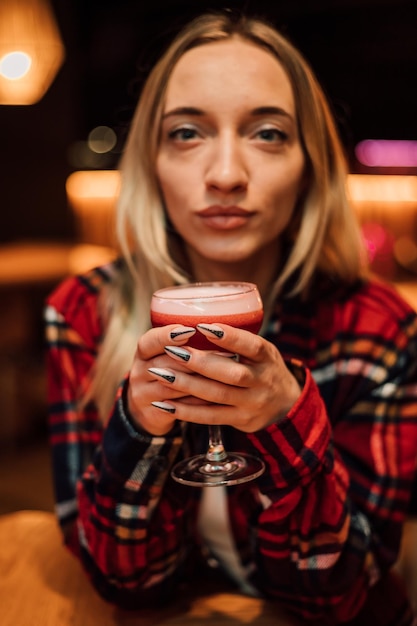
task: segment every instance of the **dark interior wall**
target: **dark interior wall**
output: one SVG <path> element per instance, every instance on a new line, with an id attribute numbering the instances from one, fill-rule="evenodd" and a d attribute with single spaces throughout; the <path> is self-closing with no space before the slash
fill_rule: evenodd
<path id="1" fill-rule="evenodd" d="M 67 147 L 76 135 L 83 116 L 80 90 L 77 78 L 78 53 L 72 44 L 77 27 L 68 4 L 65 0 L 58 15 L 60 29 L 66 48 L 66 58 L 49 90 L 39 102 L 30 106 L 0 106 L 0 243 L 23 238 L 48 239 L 71 239 L 73 235 L 72 216 L 67 208 L 65 194 L 65 180 L 70 171 L 67 159 Z M 67 3 L 67 10 L 62 10 Z"/>
<path id="2" fill-rule="evenodd" d="M 65 180 L 75 167 L 68 155 L 74 142 L 85 139 L 94 126 L 104 124 L 116 128 L 120 140 L 109 167 L 117 164 L 124 134 L 143 78 L 152 62 L 180 25 L 195 14 L 209 8 L 220 8 L 224 3 L 199 0 L 187 2 L 156 0 L 152 3 L 135 0 L 54 0 L 53 4 L 66 49 L 66 60 L 49 91 L 38 104 L 28 107 L 0 107 L 0 243 L 23 238 L 66 240 L 74 237 L 73 219 L 66 203 Z M 309 59 L 332 103 L 342 136 L 354 169 L 353 147 L 360 140 L 368 137 L 417 139 L 417 89 L 414 84 L 417 68 L 417 3 L 413 0 L 314 0 L 277 0 L 273 2 L 227 2 L 228 6 L 266 16 L 291 37 Z"/>

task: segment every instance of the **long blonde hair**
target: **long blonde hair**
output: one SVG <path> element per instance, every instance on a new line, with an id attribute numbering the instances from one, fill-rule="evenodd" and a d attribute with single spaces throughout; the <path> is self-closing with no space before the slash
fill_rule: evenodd
<path id="1" fill-rule="evenodd" d="M 283 237 L 288 242 L 289 254 L 271 290 L 271 301 L 278 296 L 289 279 L 293 278 L 291 296 L 307 291 L 318 271 L 331 276 L 335 281 L 351 283 L 361 275 L 363 258 L 358 224 L 347 199 L 345 190 L 347 170 L 343 151 L 333 119 L 324 95 L 310 67 L 296 48 L 271 26 L 259 20 L 245 17 L 237 18 L 227 12 L 202 15 L 194 20 L 180 32 L 154 67 L 145 84 L 135 113 L 121 163 L 121 185 L 117 215 L 117 232 L 125 266 L 105 292 L 102 302 L 106 320 L 105 334 L 93 374 L 91 393 L 104 419 L 112 405 L 116 386 L 130 367 L 138 337 L 150 327 L 149 312 L 151 295 L 155 289 L 177 283 L 187 282 L 193 279 L 174 254 L 174 236 L 167 227 L 165 211 L 156 175 L 155 167 L 165 92 L 173 68 L 184 53 L 194 47 L 235 37 L 254 43 L 276 57 L 288 75 L 294 94 L 299 132 L 306 162 L 307 181 L 290 225 Z"/>

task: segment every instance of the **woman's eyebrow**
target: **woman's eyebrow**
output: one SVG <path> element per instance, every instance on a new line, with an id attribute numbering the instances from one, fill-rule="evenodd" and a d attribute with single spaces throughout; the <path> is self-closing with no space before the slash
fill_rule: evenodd
<path id="1" fill-rule="evenodd" d="M 286 117 L 292 120 L 293 116 L 289 112 L 284 109 L 280 107 L 272 106 L 262 106 L 254 109 L 250 112 L 252 116 L 273 115 L 277 115 L 282 117 Z"/>
<path id="2" fill-rule="evenodd" d="M 249 115 L 256 117 L 266 115 L 276 115 L 293 120 L 293 118 L 291 114 L 283 108 L 275 106 L 260 106 L 249 111 Z M 175 116 L 186 115 L 197 116 L 201 116 L 205 115 L 205 111 L 195 107 L 185 106 L 177 107 L 164 113 L 162 117 L 164 119 Z"/>
<path id="3" fill-rule="evenodd" d="M 169 117 L 181 115 L 185 115 L 200 116 L 204 115 L 204 111 L 200 109 L 193 107 L 189 107 L 186 106 L 182 107 L 178 107 L 164 113 L 162 117 L 165 119 Z"/>

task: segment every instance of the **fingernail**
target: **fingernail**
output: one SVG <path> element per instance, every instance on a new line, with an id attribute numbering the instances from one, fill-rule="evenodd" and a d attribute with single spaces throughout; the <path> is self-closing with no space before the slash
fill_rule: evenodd
<path id="1" fill-rule="evenodd" d="M 175 413 L 176 410 L 174 406 L 166 402 L 160 401 L 155 401 L 151 403 L 152 405 L 153 406 L 164 411 L 171 413 Z"/>
<path id="2" fill-rule="evenodd" d="M 205 332 L 207 332 L 215 336 L 215 337 L 220 339 L 224 336 L 224 332 L 221 328 L 216 325 L 212 324 L 201 324 L 201 323 L 197 325 L 197 329 L 204 333 Z"/>
<path id="3" fill-rule="evenodd" d="M 177 328 L 170 332 L 170 337 L 172 340 L 176 340 L 181 339 L 185 336 L 188 335 L 190 336 L 196 333 L 196 329 L 192 327 L 182 326 Z"/>
<path id="4" fill-rule="evenodd" d="M 150 373 L 160 377 L 169 382 L 172 383 L 175 381 L 175 374 L 171 371 L 167 369 L 159 368 L 147 368 Z"/>
<path id="5" fill-rule="evenodd" d="M 191 357 L 191 353 L 185 349 L 180 347 L 169 346 L 165 346 L 165 348 L 164 348 L 167 353 L 179 358 L 184 361 L 189 361 L 190 357 Z"/>

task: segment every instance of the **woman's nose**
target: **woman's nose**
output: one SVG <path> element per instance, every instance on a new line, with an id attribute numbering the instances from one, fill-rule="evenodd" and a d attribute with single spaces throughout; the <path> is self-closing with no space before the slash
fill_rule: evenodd
<path id="1" fill-rule="evenodd" d="M 212 149 L 208 156 L 208 161 L 206 173 L 206 185 L 208 189 L 225 193 L 233 191 L 240 191 L 246 189 L 248 182 L 248 172 L 239 138 L 226 136 L 216 138 L 213 142 Z"/>

